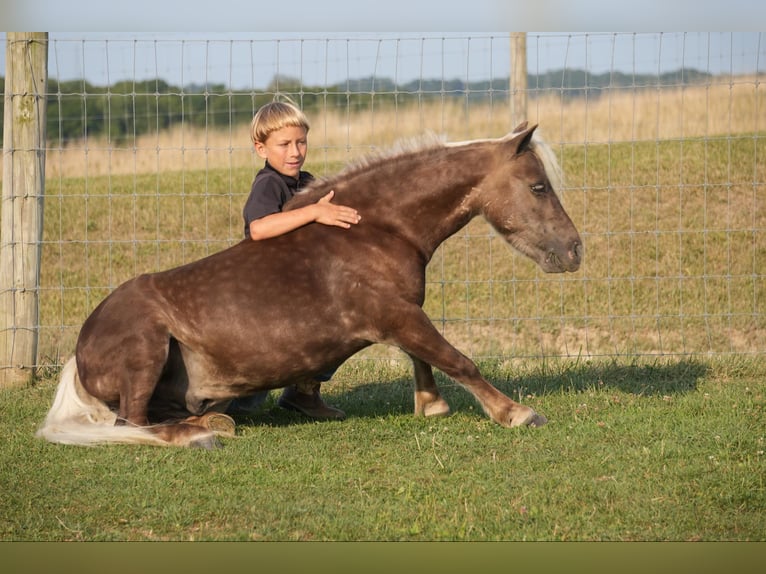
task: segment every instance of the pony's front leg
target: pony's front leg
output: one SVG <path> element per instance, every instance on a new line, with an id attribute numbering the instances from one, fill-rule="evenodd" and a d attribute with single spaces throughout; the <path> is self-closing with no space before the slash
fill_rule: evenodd
<path id="1" fill-rule="evenodd" d="M 414 414 L 417 416 L 446 416 L 450 414 L 450 408 L 448 404 L 441 396 L 435 382 L 431 365 L 410 354 L 414 369 L 415 382 L 414 405 Z"/>
<path id="2" fill-rule="evenodd" d="M 529 407 L 516 402 L 502 393 L 482 377 L 475 363 L 452 346 L 436 329 L 422 310 L 412 307 L 409 312 L 400 308 L 396 324 L 391 326 L 389 331 L 396 344 L 409 355 L 416 357 L 422 362 L 437 368 L 458 382 L 476 398 L 489 417 L 498 424 L 508 427 L 525 426 L 543 426 L 548 420 Z M 436 385 L 432 382 L 425 384 L 426 391 L 434 390 Z"/>

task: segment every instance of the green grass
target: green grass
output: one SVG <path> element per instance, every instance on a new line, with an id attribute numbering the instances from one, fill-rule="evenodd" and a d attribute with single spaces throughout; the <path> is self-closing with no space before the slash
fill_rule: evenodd
<path id="1" fill-rule="evenodd" d="M 0 391 L 0 448 L 0 540 L 337 540 L 764 540 L 763 511 L 766 506 L 766 436 L 763 425 L 766 403 L 766 362 L 759 358 L 702 360 L 689 358 L 663 361 L 508 361 L 481 364 L 484 373 L 499 389 L 548 415 L 551 423 L 540 429 L 503 429 L 487 419 L 467 392 L 441 376 L 440 385 L 455 414 L 447 419 L 413 418 L 409 365 L 402 362 L 350 361 L 325 390 L 328 400 L 347 411 L 347 421 L 315 423 L 277 408 L 271 397 L 262 412 L 238 419 L 238 438 L 223 440 L 224 448 L 216 451 L 124 446 L 89 448 L 52 445 L 32 437 L 52 398 L 55 380 L 51 375 L 26 388 Z"/>

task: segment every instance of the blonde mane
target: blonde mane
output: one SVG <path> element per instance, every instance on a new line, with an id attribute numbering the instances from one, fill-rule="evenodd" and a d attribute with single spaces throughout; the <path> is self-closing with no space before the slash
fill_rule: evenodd
<path id="1" fill-rule="evenodd" d="M 535 131 L 530 142 L 529 149 L 536 155 L 543 165 L 545 171 L 554 190 L 559 196 L 565 184 L 562 170 L 558 161 L 555 153 L 548 143 L 540 136 L 538 131 Z M 442 145 L 450 147 L 454 147 L 476 143 L 484 141 L 487 142 L 499 141 L 507 138 L 511 138 L 522 130 L 518 129 L 502 138 L 488 139 L 481 139 L 447 143 Z"/>
<path id="2" fill-rule="evenodd" d="M 339 172 L 330 176 L 318 178 L 317 183 L 323 183 L 337 180 L 352 173 L 366 169 L 373 165 L 417 152 L 441 148 L 447 145 L 444 138 L 432 132 L 428 132 L 422 135 L 410 138 L 404 138 L 396 141 L 391 147 L 384 149 L 376 149 L 353 159 Z M 316 187 L 312 183 L 311 188 Z"/>
<path id="3" fill-rule="evenodd" d="M 501 138 L 491 138 L 448 142 L 444 136 L 429 131 L 419 136 L 401 139 L 395 142 L 393 146 L 385 149 L 377 149 L 352 159 L 341 171 L 333 175 L 317 178 L 314 183 L 306 188 L 303 192 L 307 192 L 323 184 L 336 181 L 351 174 L 368 168 L 381 162 L 388 161 L 409 154 L 448 147 L 455 147 L 474 144 L 482 142 L 497 142 L 519 133 L 515 131 Z M 551 185 L 556 193 L 560 196 L 564 185 L 563 173 L 561 169 L 555 153 L 552 149 L 539 134 L 535 131 L 529 145 L 529 150 L 533 152 L 542 163 Z"/>
<path id="4" fill-rule="evenodd" d="M 563 173 L 555 153 L 548 143 L 541 137 L 536 132 L 533 136 L 530 147 L 531 151 L 539 158 L 542 163 L 549 180 L 554 190 L 560 197 L 565 185 Z"/>

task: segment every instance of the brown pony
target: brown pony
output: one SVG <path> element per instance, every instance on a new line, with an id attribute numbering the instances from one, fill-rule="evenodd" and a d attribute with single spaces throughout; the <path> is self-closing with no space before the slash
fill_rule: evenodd
<path id="1" fill-rule="evenodd" d="M 313 202 L 334 188 L 336 202 L 357 208 L 363 219 L 349 230 L 313 224 L 276 238 L 257 242 L 248 239 L 206 258 L 166 271 L 141 275 L 122 284 L 101 302 L 81 327 L 74 357 L 64 367 L 53 405 L 37 435 L 53 442 L 87 445 L 111 442 L 210 447 L 218 446 L 217 434 L 233 434 L 234 422 L 223 413 L 231 399 L 291 384 L 337 367 L 353 354 L 376 342 L 400 347 L 413 361 L 415 380 L 414 410 L 416 415 L 447 415 L 450 409 L 437 390 L 431 367 L 440 369 L 472 393 L 492 420 L 506 427 L 545 425 L 545 417 L 505 396 L 482 377 L 475 364 L 444 339 L 423 311 L 426 266 L 439 245 L 480 214 L 514 247 L 550 273 L 578 270 L 584 252 L 580 237 L 554 191 L 556 168 L 552 153 L 525 123 L 501 139 L 432 145 L 368 159 L 330 179 L 319 180 L 292 200 L 286 209 Z"/>

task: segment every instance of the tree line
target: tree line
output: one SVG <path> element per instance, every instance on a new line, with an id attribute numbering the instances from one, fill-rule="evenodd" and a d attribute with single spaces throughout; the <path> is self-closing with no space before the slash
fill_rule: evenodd
<path id="1" fill-rule="evenodd" d="M 351 114 L 396 106 L 415 105 L 452 98 L 477 102 L 503 102 L 508 100 L 509 78 L 502 78 L 468 83 L 461 80 L 415 80 L 398 85 L 389 79 L 372 77 L 350 80 L 330 86 L 304 86 L 298 79 L 276 76 L 265 90 L 238 91 L 229 89 L 224 84 L 174 86 L 161 79 L 148 80 L 139 82 L 121 81 L 109 86 L 96 86 L 84 80 L 62 81 L 49 79 L 47 133 L 52 146 L 86 137 L 103 136 L 118 141 L 147 133 L 153 133 L 181 123 L 197 127 L 220 128 L 249 122 L 257 109 L 274 98 L 275 94 L 286 94 L 310 114 L 322 109 L 338 109 Z M 556 91 L 564 98 L 598 97 L 605 88 L 628 88 L 641 89 L 706 82 L 712 77 L 708 73 L 686 69 L 662 74 L 635 75 L 618 72 L 591 74 L 583 70 L 556 70 L 537 75 L 529 74 L 527 80 L 528 96 L 532 99 L 540 94 Z M 0 130 L 4 119 L 2 112 L 4 102 L 0 100 Z M 0 76 L 0 90 L 4 91 L 5 79 Z"/>

